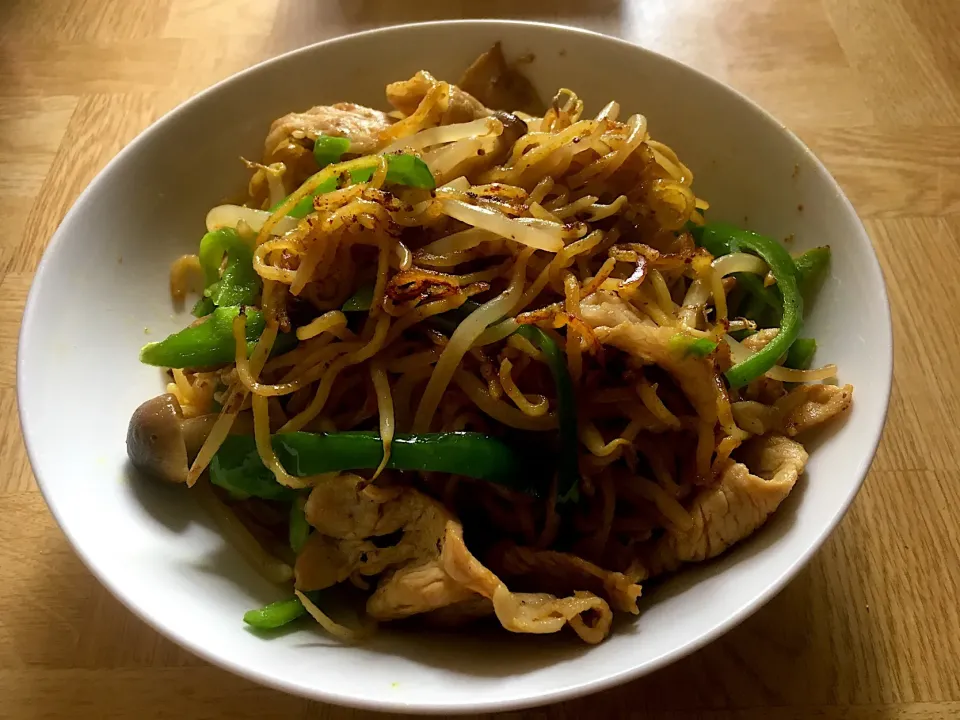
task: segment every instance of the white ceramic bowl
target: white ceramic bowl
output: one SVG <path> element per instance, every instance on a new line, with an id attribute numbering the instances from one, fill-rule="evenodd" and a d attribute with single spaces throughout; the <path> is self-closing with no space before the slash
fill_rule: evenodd
<path id="1" fill-rule="evenodd" d="M 23 432 L 38 482 L 55 517 L 91 571 L 126 605 L 153 626 L 205 659 L 257 681 L 323 701 L 387 710 L 447 713 L 505 709 L 560 700 L 626 682 L 686 655 L 740 622 L 780 589 L 814 553 L 845 512 L 861 484 L 880 438 L 891 382 L 891 329 L 883 279 L 869 239 L 837 183 L 799 140 L 764 111 L 728 87 L 676 62 L 624 42 L 574 29 L 530 23 L 463 21 L 404 26 L 353 35 L 301 49 L 237 74 L 177 108 L 128 145 L 83 193 L 56 233 L 40 265 L 25 311 L 18 358 L 18 391 Z M 794 250 L 828 243 L 834 248 L 832 275 L 808 316 L 805 332 L 818 338 L 820 358 L 838 363 L 842 380 L 856 385 L 854 410 L 815 441 L 806 475 L 769 524 L 753 538 L 718 561 L 688 569 L 643 597 L 639 619 L 618 622 L 610 639 L 589 649 L 568 633 L 552 637 L 417 634 L 387 629 L 366 645 L 346 648 L 309 629 L 265 641 L 243 628 L 242 612 L 287 593 L 264 582 L 219 535 L 184 490 L 131 477 L 124 446 L 128 418 L 138 404 L 162 390 L 159 372 L 138 362 L 139 346 L 185 325 L 185 317 L 173 315 L 167 290 L 170 260 L 197 247 L 207 209 L 245 186 L 246 174 L 237 156 L 257 157 L 271 119 L 319 103 L 348 100 L 383 108 L 385 83 L 424 69 L 454 81 L 472 59 L 498 39 L 510 55 L 533 52 L 529 74 L 545 98 L 561 86 L 575 88 L 593 113 L 611 98 L 647 116 L 653 136 L 670 144 L 696 173 L 695 189 L 712 204 L 711 217 L 731 220 L 779 238 L 795 235 Z"/>

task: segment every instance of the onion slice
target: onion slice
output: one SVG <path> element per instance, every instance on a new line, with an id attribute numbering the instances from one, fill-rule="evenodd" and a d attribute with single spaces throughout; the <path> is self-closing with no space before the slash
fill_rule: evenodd
<path id="1" fill-rule="evenodd" d="M 599 121 L 606 120 L 612 123 L 616 121 L 619 115 L 620 109 L 620 105 L 615 101 L 610 101 L 601 111 L 597 116 L 595 120 Z"/>
<path id="2" fill-rule="evenodd" d="M 497 119 L 493 117 L 486 117 L 464 123 L 451 124 L 428 128 L 406 137 L 399 138 L 382 150 L 380 154 L 388 154 L 403 150 L 419 150 L 424 148 L 471 138 L 498 135 L 503 132 L 503 124 Z"/>
<path id="3" fill-rule="evenodd" d="M 563 249 L 564 243 L 560 234 L 564 228 L 559 224 L 542 221 L 524 223 L 507 217 L 495 211 L 467 204 L 459 200 L 444 198 L 439 201 L 443 212 L 453 218 L 479 229 L 483 229 L 535 249 L 551 252 L 558 252 Z M 557 228 L 554 232 L 552 228 L 547 229 L 551 224 Z"/>
<path id="4" fill-rule="evenodd" d="M 211 208 L 206 217 L 206 229 L 211 232 L 218 229 L 227 227 L 235 229 L 241 221 L 245 223 L 254 231 L 259 231 L 267 220 L 271 217 L 271 212 L 230 204 L 225 204 Z M 271 229 L 271 234 L 281 236 L 296 228 L 299 222 L 296 218 L 288 217 L 281 218 Z"/>
<path id="5" fill-rule="evenodd" d="M 808 370 L 799 370 L 776 365 L 765 373 L 765 377 L 783 382 L 798 383 L 817 382 L 836 377 L 838 370 L 836 364 L 828 364 L 820 368 Z M 724 339 L 730 347 L 732 357 L 734 364 L 738 364 L 754 354 L 747 348 L 729 335 L 725 335 Z"/>
<path id="6" fill-rule="evenodd" d="M 486 230 L 472 227 L 440 238 L 422 247 L 417 253 L 435 256 L 442 256 L 451 253 L 470 250 L 487 241 L 499 240 L 499 236 Z"/>
<path id="7" fill-rule="evenodd" d="M 437 188 L 440 190 L 446 189 L 458 191 L 467 191 L 471 185 L 465 176 L 460 176 Z"/>
<path id="8" fill-rule="evenodd" d="M 767 263 L 757 256 L 747 253 L 739 252 L 721 256 L 715 259 L 711 264 L 715 274 L 721 278 L 733 273 L 742 272 L 748 272 L 760 275 L 766 275 L 769 269 Z"/>

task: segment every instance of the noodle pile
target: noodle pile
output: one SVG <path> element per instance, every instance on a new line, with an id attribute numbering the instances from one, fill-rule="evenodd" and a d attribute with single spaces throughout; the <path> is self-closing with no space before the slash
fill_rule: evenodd
<path id="1" fill-rule="evenodd" d="M 587 642 L 597 642 L 609 632 L 609 607 L 635 613 L 640 581 L 685 562 L 707 558 L 754 530 L 765 517 L 709 548 L 684 549 L 697 532 L 712 544 L 711 497 L 739 477 L 743 494 L 726 492 L 732 503 L 749 503 L 746 477 L 769 485 L 802 473 L 803 448 L 788 438 L 846 408 L 831 386 L 803 384 L 835 377 L 835 366 L 809 371 L 776 366 L 744 387 L 731 389 L 722 374 L 776 336 L 776 329 L 747 336 L 757 325 L 736 314 L 738 277 L 748 274 L 770 281 L 768 263 L 747 251 L 712 257 L 690 232 L 703 224 L 707 204 L 693 194 L 693 173 L 669 147 L 651 138 L 645 117 L 625 114 L 614 101 L 592 117 L 574 92 L 563 88 L 542 115 L 492 113 L 457 87 L 423 74 L 387 89 L 396 110 L 375 137 L 373 150 L 317 171 L 309 151 L 318 133 L 300 128 L 283 135 L 255 170 L 246 207 L 224 206 L 211 211 L 207 228 L 232 227 L 249 241 L 265 326 L 255 345 L 247 345 L 247 311 L 234 318 L 235 361 L 222 367 L 175 369 L 169 387 L 188 417 L 219 415 L 189 466 L 188 485 L 199 481 L 231 432 L 252 432 L 260 458 L 281 486 L 297 491 L 339 482 L 328 476 L 297 476 L 280 461 L 270 438 L 292 432 L 375 431 L 385 448 L 381 466 L 350 482 L 351 502 L 391 504 L 415 497 L 446 531 L 403 525 L 407 537 L 453 537 L 450 523 L 461 526 L 473 558 L 495 581 L 477 570 L 463 571 L 450 546 L 431 560 L 510 630 L 548 633 L 568 623 Z M 576 396 L 578 500 L 560 504 L 556 476 L 539 497 L 490 482 L 434 472 L 399 472 L 388 467 L 395 436 L 472 431 L 504 439 L 552 443 L 562 422 L 555 380 L 543 351 L 516 329 L 535 325 L 561 349 Z M 301 592 L 300 563 L 284 545 L 285 521 L 270 500 L 230 498 L 215 487 L 221 503 L 259 538 L 273 576 L 281 580 L 297 561 L 298 597 L 327 628 L 340 628 Z M 388 156 L 416 155 L 430 168 L 438 186 L 432 190 L 388 182 Z M 370 589 L 406 572 L 396 561 L 379 574 L 358 569 L 347 580 Z M 287 217 L 292 208 L 330 181 L 335 189 L 315 195 L 306 218 Z M 677 348 L 675 339 L 708 342 L 709 352 L 694 355 Z M 171 282 L 179 294 L 193 263 L 180 259 Z M 299 340 L 292 351 L 274 352 L 279 337 L 292 334 Z M 770 438 L 800 448 L 785 461 Z M 310 495 L 306 517 L 325 511 Z M 343 551 L 350 533 L 331 539 Z M 361 310 L 347 309 L 362 294 Z"/>

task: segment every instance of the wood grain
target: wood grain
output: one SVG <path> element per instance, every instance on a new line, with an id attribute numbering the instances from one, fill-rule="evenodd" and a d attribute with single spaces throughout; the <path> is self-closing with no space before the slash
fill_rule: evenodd
<path id="1" fill-rule="evenodd" d="M 929 720 L 960 717 L 960 551 L 960 474 L 955 457 L 960 444 L 960 327 L 955 317 L 960 294 L 960 18 L 958 0 L 618 0 L 539 2 L 440 0 L 363 0 L 331 2 L 288 0 L 6 0 L 0 14 L 0 285 L 0 718 L 361 718 L 373 715 L 315 704 L 251 684 L 198 660 L 146 627 L 111 597 L 83 567 L 56 526 L 34 484 L 19 430 L 14 386 L 16 340 L 25 296 L 45 244 L 81 190 L 122 146 L 163 112 L 210 84 L 277 52 L 338 34 L 385 24 L 450 17 L 503 16 L 559 21 L 623 36 L 707 71 L 757 99 L 808 142 L 834 173 L 866 222 L 889 284 L 895 330 L 895 383 L 888 425 L 870 477 L 845 521 L 801 575 L 753 618 L 695 655 L 644 679 L 598 696 L 505 717 L 551 719 L 602 716 L 689 720 L 865 720 L 872 717 Z"/>

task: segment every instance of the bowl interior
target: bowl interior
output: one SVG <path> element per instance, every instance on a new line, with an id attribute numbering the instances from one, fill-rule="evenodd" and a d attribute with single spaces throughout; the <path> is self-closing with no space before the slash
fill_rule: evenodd
<path id="1" fill-rule="evenodd" d="M 450 711 L 514 707 L 594 690 L 648 671 L 690 651 L 739 621 L 782 586 L 818 546 L 846 509 L 869 466 L 882 425 L 890 386 L 891 344 L 886 294 L 870 242 L 835 182 L 797 139 L 746 99 L 708 77 L 643 49 L 586 32 L 537 24 L 475 21 L 400 27 L 349 37 L 303 49 L 242 73 L 182 105 L 128 146 L 90 186 L 61 225 L 40 267 L 25 314 L 19 357 L 19 385 L 22 425 L 35 471 L 51 509 L 84 560 L 108 587 L 147 621 L 207 659 L 267 683 L 320 699 L 382 709 Z M 533 53 L 529 74 L 546 99 L 559 87 L 574 88 L 593 114 L 611 98 L 620 101 L 623 113 L 644 112 L 654 138 L 667 142 L 694 171 L 696 192 L 711 203 L 710 214 L 791 241 L 793 251 L 827 243 L 834 248 L 832 275 L 808 316 L 805 332 L 819 340 L 819 359 L 838 363 L 842 381 L 856 385 L 856 401 L 849 417 L 817 438 L 806 476 L 764 531 L 718 561 L 693 568 L 647 592 L 636 620 L 621 620 L 611 638 L 596 648 L 581 647 L 571 638 L 426 634 L 389 629 L 361 647 L 344 647 L 316 632 L 291 632 L 267 641 L 243 629 L 242 612 L 284 594 L 257 575 L 221 537 L 183 489 L 161 486 L 133 476 L 126 464 L 124 441 L 128 418 L 138 403 L 162 390 L 161 373 L 137 362 L 139 346 L 182 327 L 188 316 L 173 309 L 168 296 L 168 266 L 176 256 L 195 251 L 207 209 L 242 189 L 247 176 L 237 156 L 257 157 L 270 120 L 292 110 L 344 99 L 384 108 L 384 84 L 423 69 L 453 81 L 473 58 L 498 39 L 510 56 Z"/>

